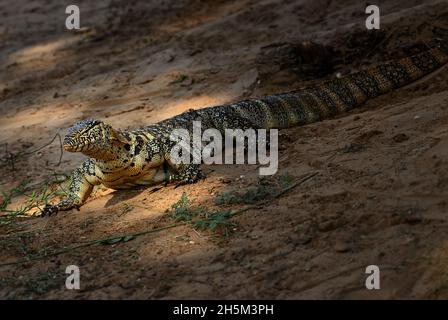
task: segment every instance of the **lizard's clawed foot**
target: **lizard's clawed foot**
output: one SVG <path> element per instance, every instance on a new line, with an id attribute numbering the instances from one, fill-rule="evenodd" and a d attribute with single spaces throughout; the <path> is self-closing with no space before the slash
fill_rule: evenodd
<path id="1" fill-rule="evenodd" d="M 175 188 L 176 188 L 182 185 L 193 183 L 205 178 L 205 176 L 200 169 L 200 165 L 193 164 L 184 167 L 175 174 L 170 177 L 170 180 L 176 182 L 176 184 Z"/>
<path id="2" fill-rule="evenodd" d="M 178 176 L 176 183 L 175 188 L 177 188 L 184 185 L 198 182 L 198 181 L 206 178 L 206 175 L 201 171 L 197 171 L 194 175 L 182 176 Z"/>
<path id="3" fill-rule="evenodd" d="M 51 205 L 47 204 L 42 211 L 41 217 L 55 215 L 60 211 L 66 211 L 75 208 L 78 210 L 81 205 L 75 202 L 71 199 L 70 198 L 62 201 L 56 205 Z"/>
<path id="4" fill-rule="evenodd" d="M 41 217 L 49 216 L 57 214 L 59 210 L 58 206 L 52 205 L 47 204 L 44 208 L 42 212 Z"/>

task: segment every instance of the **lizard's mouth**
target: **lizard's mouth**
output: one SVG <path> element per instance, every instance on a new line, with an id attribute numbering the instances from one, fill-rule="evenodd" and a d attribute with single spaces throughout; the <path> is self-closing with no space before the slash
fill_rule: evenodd
<path id="1" fill-rule="evenodd" d="M 69 137 L 66 136 L 64 139 L 63 144 L 64 151 L 65 150 L 69 152 L 75 152 L 79 151 L 82 146 L 83 145 L 78 142 L 81 142 L 74 139 L 71 136 Z"/>
<path id="2" fill-rule="evenodd" d="M 66 141 L 64 141 L 63 146 L 64 150 L 70 152 L 77 152 L 81 150 L 83 146 L 82 144 L 78 144 Z"/>
<path id="3" fill-rule="evenodd" d="M 85 150 L 91 149 L 88 147 L 90 146 L 85 143 L 75 143 L 77 144 L 71 143 L 63 143 L 63 147 L 66 151 L 71 152 L 82 152 Z"/>
<path id="4" fill-rule="evenodd" d="M 76 147 L 70 144 L 63 144 L 64 151 L 65 150 L 69 152 L 73 152 L 76 151 Z"/>

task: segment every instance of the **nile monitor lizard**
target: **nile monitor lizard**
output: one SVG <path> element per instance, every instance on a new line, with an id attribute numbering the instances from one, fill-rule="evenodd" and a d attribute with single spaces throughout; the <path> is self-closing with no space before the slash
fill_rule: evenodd
<path id="1" fill-rule="evenodd" d="M 184 128 L 191 130 L 193 120 L 200 120 L 203 129 L 215 128 L 222 132 L 227 128 L 278 129 L 307 124 L 331 117 L 359 106 L 368 100 L 410 83 L 439 68 L 448 62 L 448 47 L 436 48 L 403 59 L 395 60 L 337 79 L 326 81 L 316 86 L 292 92 L 271 95 L 257 99 L 250 99 L 230 104 L 189 111 L 152 125 L 133 131 L 120 131 L 99 120 L 85 120 L 77 123 L 69 129 L 64 141 L 64 149 L 70 152 L 81 152 L 89 158 L 73 172 L 67 197 L 56 205 L 48 205 L 44 208 L 43 215 L 55 213 L 59 210 L 68 210 L 83 204 L 91 192 L 94 185 L 102 184 L 113 189 L 127 188 L 139 185 L 151 185 L 176 181 L 183 183 L 196 182 L 202 175 L 198 164 L 176 164 L 170 161 L 170 149 L 174 146 L 169 136 L 174 128 Z"/>

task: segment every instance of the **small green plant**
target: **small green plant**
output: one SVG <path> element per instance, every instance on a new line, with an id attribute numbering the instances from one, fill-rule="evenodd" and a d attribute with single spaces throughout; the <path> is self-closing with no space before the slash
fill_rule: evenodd
<path id="1" fill-rule="evenodd" d="M 230 222 L 232 216 L 230 211 L 215 211 L 211 212 L 202 207 L 196 207 L 192 206 L 191 202 L 188 198 L 184 191 L 179 201 L 172 205 L 172 211 L 171 213 L 175 221 L 183 222 L 187 222 L 191 225 L 196 229 L 203 230 L 214 230 L 219 227 L 223 227 L 225 228 L 233 226 L 234 224 Z"/>
<path id="2" fill-rule="evenodd" d="M 0 205 L 0 212 L 4 213 L 4 215 L 0 217 L 0 225 L 9 224 L 12 220 L 18 216 L 26 214 L 29 211 L 35 208 L 39 208 L 43 205 L 46 205 L 51 198 L 55 195 L 55 192 L 48 189 L 48 185 L 44 185 L 40 191 L 34 191 L 29 195 L 25 195 L 27 199 L 23 205 L 14 210 L 7 209 L 11 202 L 12 198 L 20 195 L 24 195 L 28 189 L 29 180 L 25 180 L 16 187 L 12 189 L 9 193 L 2 192 L 3 201 Z"/>
<path id="3" fill-rule="evenodd" d="M 179 74 L 181 75 L 178 75 L 176 79 L 171 82 L 170 83 L 170 84 L 174 84 L 181 83 L 188 79 L 188 76 L 184 74 Z"/>
<path id="4" fill-rule="evenodd" d="M 8 194 L 2 191 L 2 196 L 3 200 L 1 204 L 0 205 L 0 211 L 5 211 L 8 205 L 11 203 L 11 199 L 16 196 L 19 195 L 23 194 L 26 190 L 29 183 L 29 180 L 24 180 L 16 187 L 11 190 Z"/>
<path id="5" fill-rule="evenodd" d="M 206 229 L 215 230 L 218 226 L 233 227 L 234 225 L 235 224 L 229 221 L 232 216 L 230 211 L 220 211 L 209 214 L 209 216 L 202 219 L 197 220 L 193 222 L 193 226 L 197 229 L 206 230 Z"/>
<path id="6" fill-rule="evenodd" d="M 190 202 L 185 192 L 183 192 L 181 197 L 178 202 L 177 202 L 171 206 L 173 207 L 171 207 L 173 211 L 172 213 L 173 217 L 176 221 L 188 221 L 192 220 L 193 216 L 198 214 L 196 213 L 198 212 L 193 212 Z"/>
<path id="7" fill-rule="evenodd" d="M 217 195 L 215 199 L 215 204 L 219 205 L 242 204 L 252 204 L 263 200 L 270 199 L 283 189 L 287 187 L 292 183 L 293 179 L 290 175 L 286 174 L 284 175 L 280 175 L 275 178 L 269 178 L 263 177 L 259 179 L 257 185 L 251 186 L 246 190 L 242 192 L 231 191 L 222 193 Z"/>

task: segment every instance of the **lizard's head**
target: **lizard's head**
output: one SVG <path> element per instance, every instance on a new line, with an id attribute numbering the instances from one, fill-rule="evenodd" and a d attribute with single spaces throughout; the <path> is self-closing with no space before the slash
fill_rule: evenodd
<path id="1" fill-rule="evenodd" d="M 68 131 L 64 139 L 63 145 L 65 150 L 71 152 L 81 152 L 87 154 L 92 154 L 98 151 L 104 151 L 110 148 L 114 143 L 123 139 L 122 135 L 111 127 L 111 126 L 99 120 L 87 119 L 78 122 L 68 129 Z"/>

